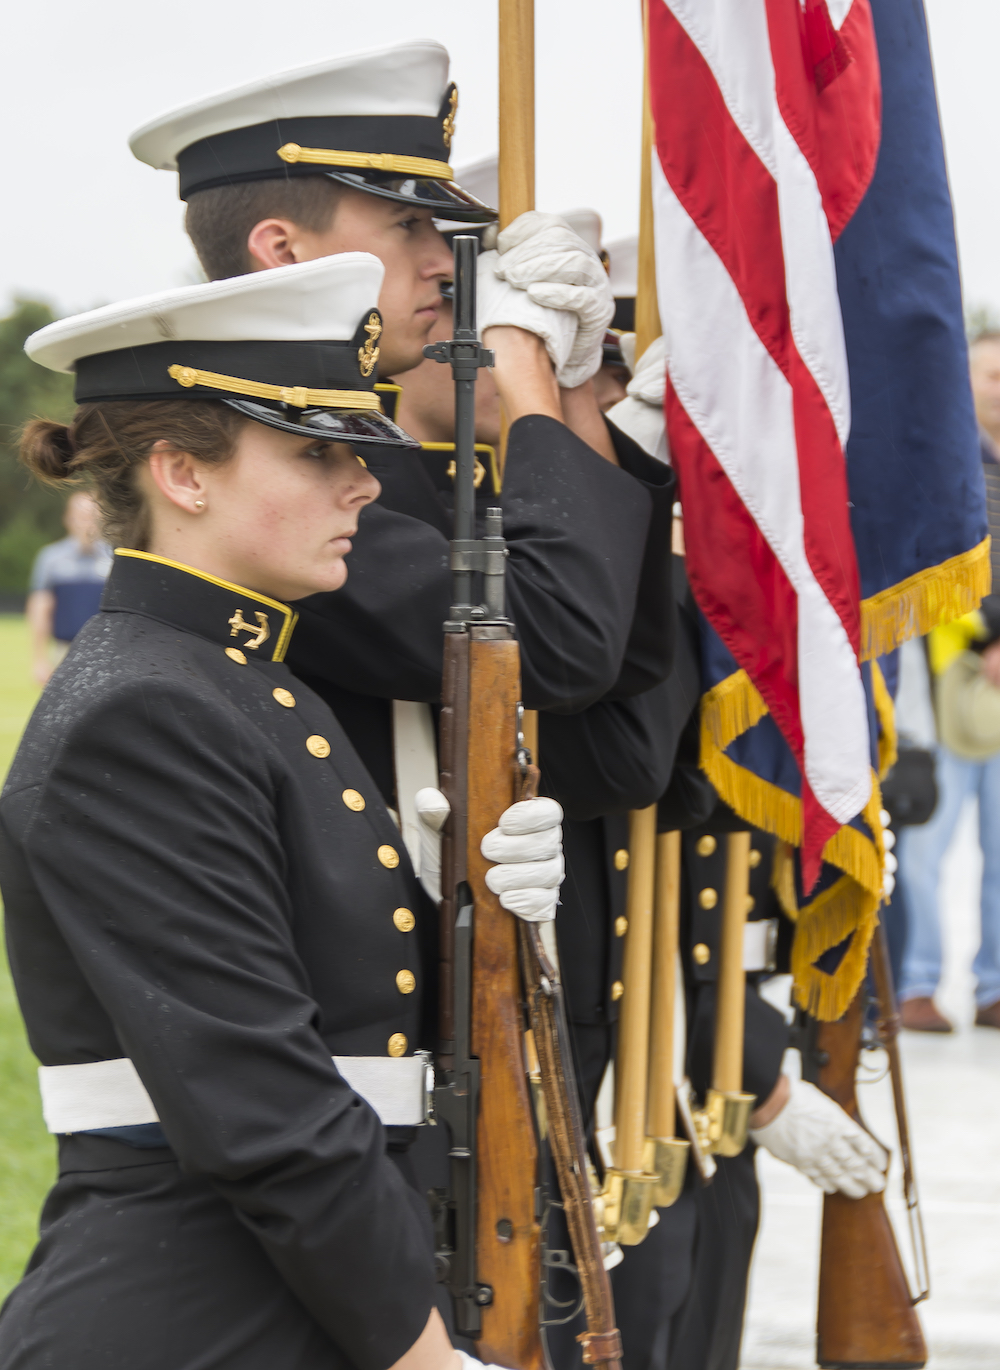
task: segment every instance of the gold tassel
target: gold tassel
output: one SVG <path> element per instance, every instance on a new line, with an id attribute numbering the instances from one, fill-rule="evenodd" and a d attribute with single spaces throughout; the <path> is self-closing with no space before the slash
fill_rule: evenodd
<path id="1" fill-rule="evenodd" d="M 936 566 L 929 567 L 861 602 L 861 619 L 862 661 L 885 655 L 911 637 L 926 635 L 932 628 L 960 617 L 976 608 L 991 586 L 990 539 L 988 535 L 980 544 Z"/>

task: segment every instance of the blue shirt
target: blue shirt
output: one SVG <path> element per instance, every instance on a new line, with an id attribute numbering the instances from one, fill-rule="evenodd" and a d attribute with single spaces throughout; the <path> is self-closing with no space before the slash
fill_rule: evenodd
<path id="1" fill-rule="evenodd" d="M 57 641 L 70 642 L 87 620 L 98 611 L 105 581 L 112 565 L 112 550 L 106 543 L 97 542 L 86 552 L 75 537 L 68 537 L 42 548 L 35 559 L 30 582 L 30 591 L 50 590 L 55 596 L 53 635 Z"/>

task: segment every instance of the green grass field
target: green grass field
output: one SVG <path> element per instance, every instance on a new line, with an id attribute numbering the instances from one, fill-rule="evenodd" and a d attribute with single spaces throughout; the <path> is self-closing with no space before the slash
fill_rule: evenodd
<path id="1" fill-rule="evenodd" d="M 35 1241 L 40 1204 L 55 1175 L 55 1144 L 44 1128 L 40 1112 L 35 1061 L 27 1045 L 4 954 L 0 956 L 0 1299 L 17 1281 Z M 28 635 L 22 617 L 0 614 L 0 777 L 5 775 L 24 726 L 39 694 L 29 675 Z"/>

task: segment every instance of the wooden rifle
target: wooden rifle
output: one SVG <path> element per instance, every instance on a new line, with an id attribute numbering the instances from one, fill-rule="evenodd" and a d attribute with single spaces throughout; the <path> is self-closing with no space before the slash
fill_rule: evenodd
<path id="1" fill-rule="evenodd" d="M 876 1033 L 888 1055 L 903 1167 L 903 1181 L 913 1244 L 918 1295 L 912 1296 L 882 1193 L 873 1193 L 856 1200 L 838 1192 L 824 1195 L 817 1323 L 817 1359 L 820 1367 L 865 1367 L 922 1368 L 927 1362 L 927 1350 L 914 1306 L 928 1294 L 926 1253 L 910 1153 L 908 1126 L 897 1041 L 898 1019 L 884 931 L 880 925 L 872 943 L 871 962 L 879 1009 Z M 863 1127 L 856 1094 L 856 1078 L 863 1041 L 869 992 L 863 983 L 844 1016 L 832 1024 L 807 1018 L 801 1035 L 803 1077 L 818 1085 Z"/>
<path id="2" fill-rule="evenodd" d="M 440 952 L 440 1036 L 435 1111 L 451 1127 L 451 1192 L 439 1213 L 438 1268 L 453 1297 L 457 1332 L 476 1340 L 481 1359 L 524 1370 L 540 1370 L 544 1364 L 541 1238 L 542 1192 L 539 1142 L 526 1070 L 525 998 L 541 1069 L 548 1133 L 587 1315 L 588 1330 L 582 1337 L 584 1361 L 618 1370 L 620 1342 L 591 1202 L 582 1123 L 558 973 L 546 956 L 537 927 L 526 925 L 503 909 L 484 881 L 490 864 L 480 853 L 481 840 L 515 799 L 533 796 L 538 778 L 521 733 L 519 648 L 504 610 L 502 517 L 500 509 L 487 510 L 485 537 L 476 538 L 474 474 L 474 393 L 477 370 L 493 360 L 477 337 L 475 301 L 477 237 L 459 234 L 454 241 L 454 338 L 425 347 L 426 356 L 452 365 L 456 394 L 455 453 L 455 535 L 450 547 L 454 597 L 445 629 L 443 704 L 441 719 L 441 786 L 452 808 L 443 832 Z M 474 596 L 475 577 L 482 576 L 482 603 Z"/>

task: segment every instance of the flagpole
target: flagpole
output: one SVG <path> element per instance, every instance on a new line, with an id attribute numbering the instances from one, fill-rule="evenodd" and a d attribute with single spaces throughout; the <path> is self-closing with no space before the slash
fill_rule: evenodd
<path id="1" fill-rule="evenodd" d="M 652 160 L 655 143 L 650 94 L 649 65 L 649 21 L 648 0 L 643 1 L 644 64 L 642 110 L 641 164 L 637 288 L 635 308 L 636 361 L 662 332 L 657 299 L 654 226 L 652 195 Z"/>
<path id="2" fill-rule="evenodd" d="M 535 195 L 535 109 L 534 0 L 499 0 L 499 227 L 504 228 L 521 214 L 534 209 Z"/>
<path id="3" fill-rule="evenodd" d="M 535 97 L 534 0 L 499 0 L 499 228 L 504 228 L 520 215 L 535 208 Z M 538 719 L 536 711 L 526 710 L 522 725 L 525 744 L 538 762 Z M 499 459 L 501 483 L 504 475 L 509 423 L 502 408 Z"/>

